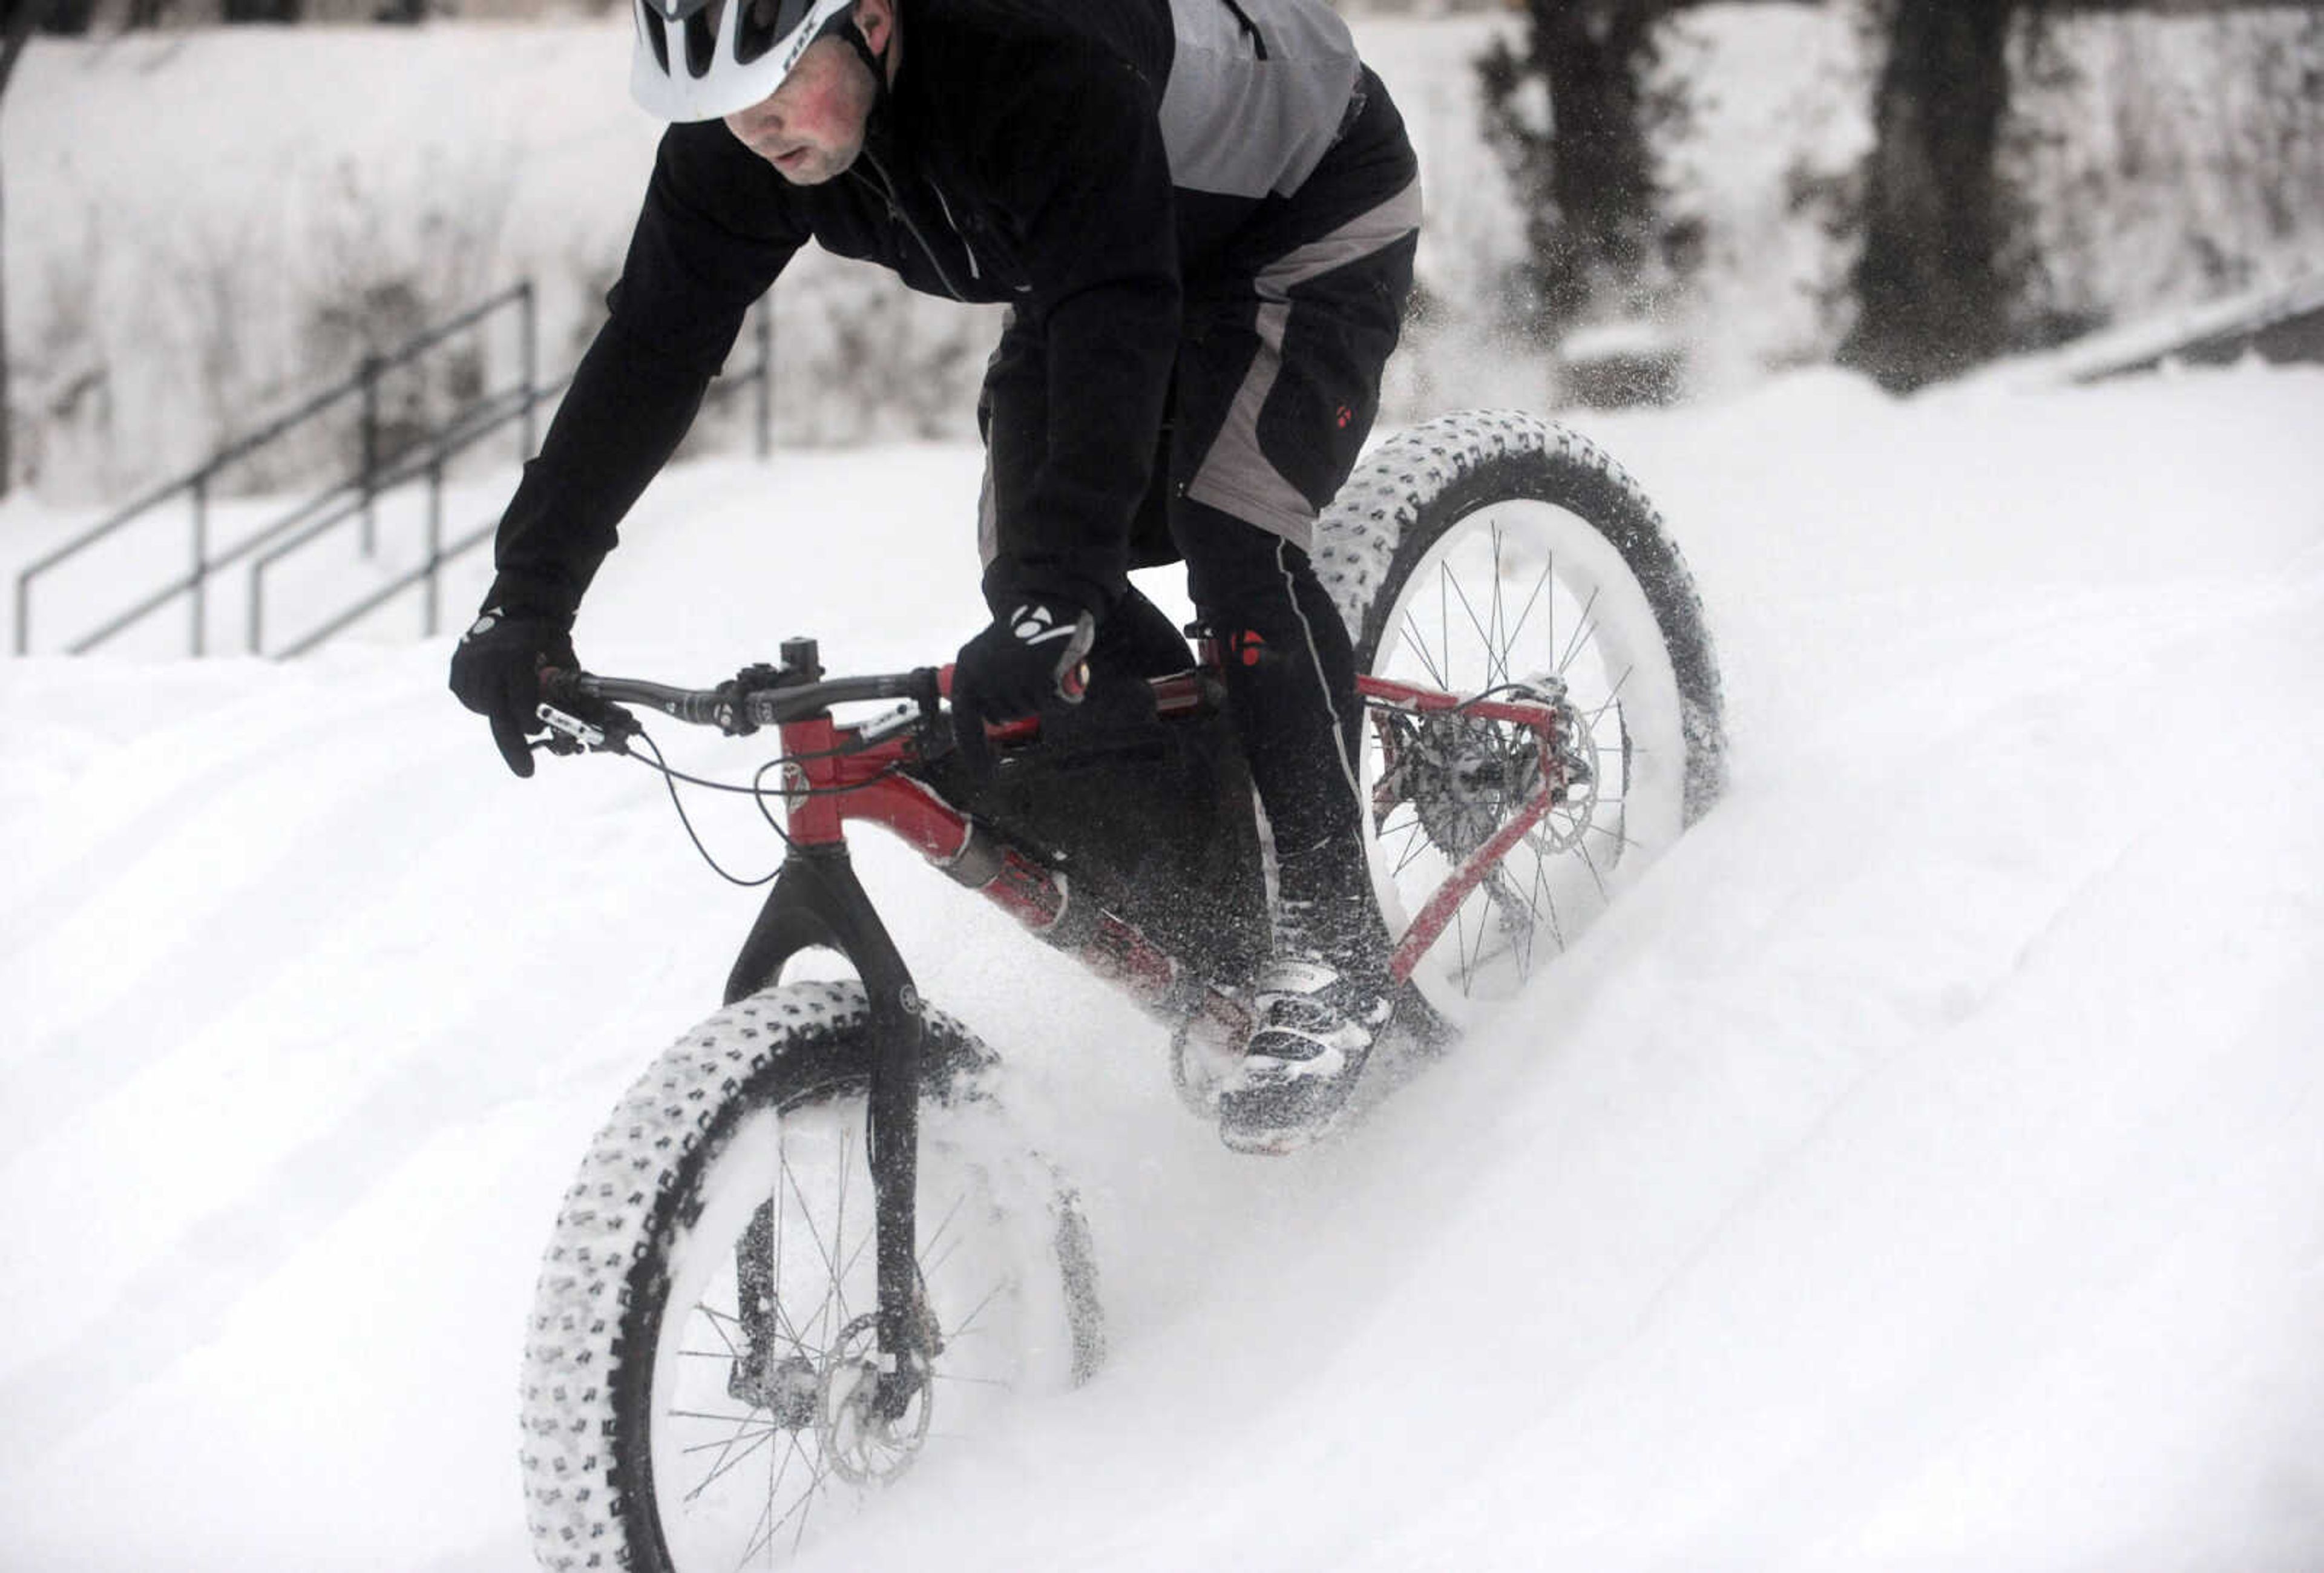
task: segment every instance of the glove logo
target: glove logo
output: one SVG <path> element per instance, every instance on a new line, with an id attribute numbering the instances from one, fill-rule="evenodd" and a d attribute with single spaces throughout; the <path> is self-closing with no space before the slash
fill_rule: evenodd
<path id="1" fill-rule="evenodd" d="M 494 611 L 488 611 L 480 616 L 467 632 L 466 637 L 477 638 L 488 634 L 499 622 L 501 615 Z"/>
<path id="2" fill-rule="evenodd" d="M 1028 645 L 1036 645 L 1071 636 L 1076 629 L 1073 623 L 1058 623 L 1049 606 L 1039 605 L 1019 605 L 1011 615 L 1011 634 L 1020 642 Z"/>

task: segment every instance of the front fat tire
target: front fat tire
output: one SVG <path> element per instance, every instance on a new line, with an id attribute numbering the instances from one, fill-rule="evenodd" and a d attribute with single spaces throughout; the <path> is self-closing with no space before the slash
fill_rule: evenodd
<path id="1" fill-rule="evenodd" d="M 632 1086 L 585 1160 L 558 1218 L 537 1288 L 522 1382 L 522 1462 L 535 1552 L 544 1568 L 694 1573 L 710 1559 L 687 1553 L 695 1529 L 678 1522 L 685 1485 L 668 1479 L 669 1459 L 693 1452 L 716 1467 L 748 1448 L 794 1453 L 838 1513 L 850 1471 L 814 1457 L 830 1433 L 828 1414 L 783 1429 L 767 1416 L 781 1382 L 770 1377 L 756 1402 L 744 1399 L 726 1446 L 681 1447 L 675 1430 L 716 1407 L 743 1361 L 678 1362 L 689 1320 L 733 1347 L 741 1299 L 731 1240 L 750 1224 L 755 1198 L 830 1194 L 829 1178 L 784 1166 L 834 1165 L 855 1173 L 853 1195 L 836 1182 L 848 1245 L 824 1247 L 856 1289 L 823 1329 L 791 1348 L 821 1347 L 826 1370 L 813 1397 L 845 1392 L 828 1371 L 863 1352 L 843 1322 L 868 1309 L 870 1181 L 862 1166 L 862 1103 L 868 1087 L 868 1005 L 853 982 L 773 986 L 720 1012 L 674 1045 Z M 994 1289 L 968 1317 L 986 1323 L 951 1352 L 970 1361 L 1003 1361 L 952 1384 L 957 1361 L 939 1356 L 936 1382 L 989 1402 L 995 1369 L 1026 1388 L 1085 1380 L 1102 1358 L 1102 1331 L 1086 1231 L 1071 1192 L 1016 1133 L 988 1089 L 992 1057 L 954 1020 L 927 1009 L 920 1250 L 933 1311 L 943 1315 L 944 1277 L 973 1270 Z M 949 1174 L 979 1202 L 932 1215 L 931 1187 Z M 711 1403 L 677 1397 L 672 1374 L 708 1365 Z M 779 1560 L 798 1539 L 786 1522 L 781 1536 L 752 1535 L 753 1566 Z M 725 1316 L 699 1288 L 706 1272 L 724 1272 Z M 779 1157 L 770 1182 L 754 1174 L 770 1141 Z M 794 1133 L 824 1144 L 797 1154 Z M 734 1567 L 741 1542 L 717 1560 Z"/>
<path id="2" fill-rule="evenodd" d="M 1590 717 L 1605 791 L 1545 839 L 1574 842 L 1583 899 L 1561 904 L 1552 891 L 1564 873 L 1542 847 L 1530 849 L 1543 874 L 1505 860 L 1511 877 L 1498 897 L 1479 892 L 1467 939 L 1448 934 L 1445 946 L 1474 948 L 1466 960 L 1440 947 L 1416 981 L 1433 1004 L 1457 1022 L 1468 1015 L 1470 981 L 1490 968 L 1471 964 L 1501 915 L 1530 903 L 1537 910 L 1519 962 L 1496 985 L 1504 995 L 1569 942 L 1613 890 L 1717 802 L 1726 782 L 1721 682 L 1699 593 L 1646 491 L 1600 448 L 1557 424 L 1521 412 L 1471 412 L 1444 417 L 1399 433 L 1367 457 L 1319 523 L 1313 561 L 1350 629 L 1359 671 L 1465 692 L 1548 675 L 1572 680 L 1574 710 Z M 1405 922 L 1433 879 L 1372 820 L 1375 875 L 1392 923 Z M 1456 845 L 1421 848 L 1446 869 L 1460 861 L 1459 836 L 1435 836 Z M 1379 737 L 1366 726 L 1367 792 L 1379 770 Z M 1457 819 L 1435 804 L 1436 830 Z"/>

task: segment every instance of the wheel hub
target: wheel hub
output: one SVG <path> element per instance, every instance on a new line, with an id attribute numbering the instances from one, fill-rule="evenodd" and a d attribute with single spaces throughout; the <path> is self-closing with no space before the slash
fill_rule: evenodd
<path id="1" fill-rule="evenodd" d="M 1529 729 L 1466 717 L 1455 712 L 1419 718 L 1406 739 L 1406 791 L 1428 839 L 1452 860 L 1462 860 L 1484 845 L 1517 807 L 1538 791 L 1542 776 L 1537 736 Z"/>
<path id="2" fill-rule="evenodd" d="M 815 1365 L 802 1356 L 794 1356 L 776 1365 L 766 1386 L 767 1403 L 776 1424 L 786 1430 L 799 1431 L 815 1423 L 822 1384 L 821 1376 Z"/>
<path id="3" fill-rule="evenodd" d="M 798 1432 L 815 1425 L 825 1382 L 820 1366 L 801 1351 L 775 1361 L 755 1336 L 734 1358 L 726 1386 L 730 1396 L 755 1410 L 766 1411 L 777 1428 Z"/>

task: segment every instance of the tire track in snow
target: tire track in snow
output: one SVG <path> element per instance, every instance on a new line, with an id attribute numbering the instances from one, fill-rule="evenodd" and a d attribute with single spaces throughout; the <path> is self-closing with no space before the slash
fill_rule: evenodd
<path id="1" fill-rule="evenodd" d="M 385 739 L 365 744 L 366 724 L 349 719 L 317 736 L 309 725 L 302 748 L 282 752 L 279 736 L 263 732 L 195 777 L 199 793 L 173 792 L 133 830 L 106 839 L 96 853 L 75 858 L 51 880 L 51 910 L 134 902 L 151 865 L 207 861 L 235 841 L 265 847 L 263 853 L 236 865 L 233 880 L 208 883 L 198 914 L 141 910 L 142 928 L 174 930 L 151 961 L 134 972 L 77 966 L 71 951 L 88 947 L 60 924 L 37 929 L 22 949 L 8 949 L 9 972 L 38 976 L 100 974 L 106 998 L 84 1013 L 47 1026 L 25 1054 L 0 1069 L 0 1106 L 28 1112 L 37 1131 L 51 1136 L 251 995 L 337 930 L 362 899 L 341 883 L 299 875 L 300 868 L 328 867 L 344 875 L 349 846 L 369 848 L 355 868 L 383 878 L 409 859 L 409 848 L 378 831 L 414 799 L 414 782 L 431 767 Z M 273 793 L 256 793 L 269 774 L 303 777 L 315 814 L 293 842 L 269 841 L 279 825 L 244 807 L 246 800 L 280 800 Z M 237 967 L 217 965 L 217 924 L 244 928 Z M 170 1001 L 170 1014 L 157 1022 L 152 1005 Z M 254 755 L 270 761 L 254 771 Z"/>

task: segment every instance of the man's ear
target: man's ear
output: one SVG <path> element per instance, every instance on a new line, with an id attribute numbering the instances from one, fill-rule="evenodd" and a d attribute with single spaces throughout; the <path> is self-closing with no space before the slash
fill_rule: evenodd
<path id="1" fill-rule="evenodd" d="M 896 14 L 893 0 L 857 0 L 853 13 L 855 26 L 872 53 L 886 60 L 895 34 Z"/>

